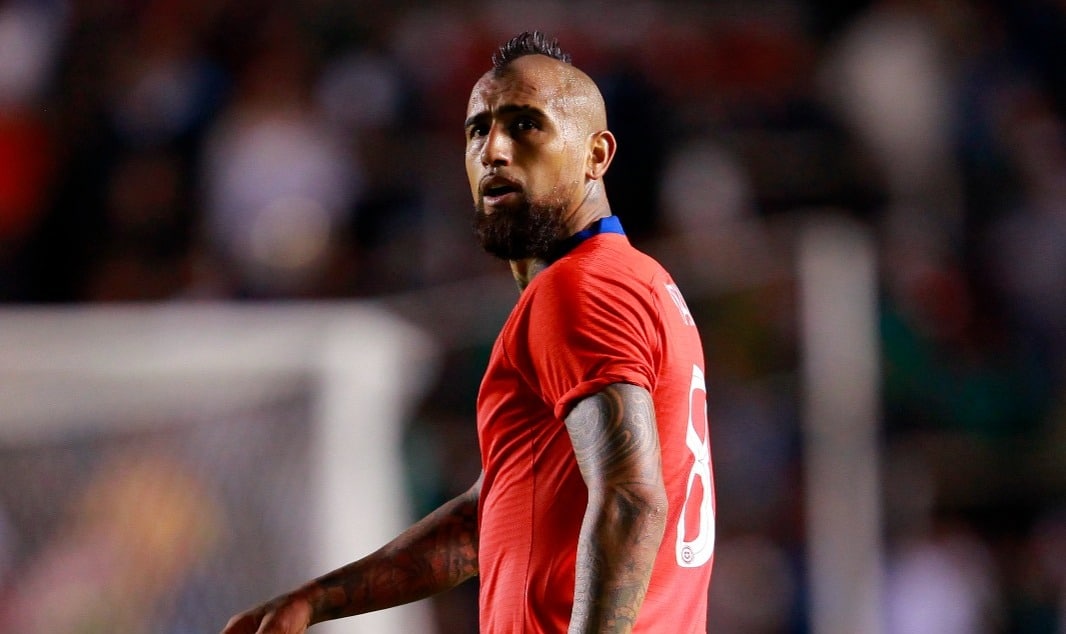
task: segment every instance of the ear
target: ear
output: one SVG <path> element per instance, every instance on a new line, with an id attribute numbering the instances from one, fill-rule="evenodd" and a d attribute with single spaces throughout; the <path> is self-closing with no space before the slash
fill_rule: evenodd
<path id="1" fill-rule="evenodd" d="M 607 129 L 593 133 L 589 138 L 589 150 L 586 165 L 586 177 L 590 180 L 598 180 L 603 177 L 614 157 L 616 149 L 616 140 L 613 134 Z"/>

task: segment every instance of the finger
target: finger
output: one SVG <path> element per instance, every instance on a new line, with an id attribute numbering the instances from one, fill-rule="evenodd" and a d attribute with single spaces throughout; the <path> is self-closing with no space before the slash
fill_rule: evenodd
<path id="1" fill-rule="evenodd" d="M 263 620 L 260 627 L 255 634 L 304 634 L 307 628 L 295 618 L 288 611 L 276 611 L 268 614 Z"/>
<path id="2" fill-rule="evenodd" d="M 257 624 L 252 616 L 247 614 L 239 614 L 230 618 L 221 634 L 254 634 L 255 628 Z"/>

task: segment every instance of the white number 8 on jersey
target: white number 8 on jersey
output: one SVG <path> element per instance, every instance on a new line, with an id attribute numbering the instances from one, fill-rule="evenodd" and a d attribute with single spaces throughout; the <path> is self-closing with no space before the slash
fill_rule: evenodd
<path id="1" fill-rule="evenodd" d="M 694 461 L 689 475 L 687 489 L 677 526 L 676 561 L 682 567 L 698 567 L 707 563 L 713 555 L 715 542 L 715 520 L 709 437 L 706 403 L 706 388 L 704 372 L 697 366 L 693 366 L 693 372 L 689 395 L 689 408 L 686 444 L 693 455 Z M 689 515 L 689 505 L 695 490 L 699 492 L 698 527 L 696 535 L 690 537 L 687 533 L 687 519 Z"/>

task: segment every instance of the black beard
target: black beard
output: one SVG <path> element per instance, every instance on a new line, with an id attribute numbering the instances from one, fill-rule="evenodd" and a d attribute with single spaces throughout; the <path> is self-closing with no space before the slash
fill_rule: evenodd
<path id="1" fill-rule="evenodd" d="M 563 220 L 565 209 L 563 205 L 548 203 L 532 203 L 526 199 L 511 207 L 498 208 L 491 214 L 486 214 L 483 202 L 479 201 L 475 208 L 474 227 L 478 240 L 485 251 L 498 258 L 513 261 L 531 258 L 549 259 L 552 253 L 567 236 L 566 226 Z"/>

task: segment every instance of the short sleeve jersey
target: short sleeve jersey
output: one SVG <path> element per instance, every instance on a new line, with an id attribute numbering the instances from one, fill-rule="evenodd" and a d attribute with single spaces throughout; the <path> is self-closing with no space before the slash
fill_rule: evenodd
<path id="1" fill-rule="evenodd" d="M 564 421 L 575 403 L 613 383 L 629 383 L 648 389 L 654 400 L 669 507 L 666 530 L 634 632 L 672 634 L 705 633 L 708 587 L 714 548 L 714 505 L 702 346 L 693 319 L 675 283 L 656 261 L 632 247 L 625 235 L 599 232 L 539 273 L 522 293 L 496 341 L 479 391 L 477 412 L 483 474 L 479 512 L 480 625 L 482 634 L 556 634 L 567 630 L 573 602 L 577 541 L 588 497 Z"/>

